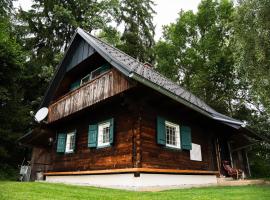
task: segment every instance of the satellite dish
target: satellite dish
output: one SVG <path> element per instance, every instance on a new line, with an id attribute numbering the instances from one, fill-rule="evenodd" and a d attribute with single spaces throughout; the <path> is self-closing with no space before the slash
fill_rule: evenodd
<path id="1" fill-rule="evenodd" d="M 36 121 L 39 122 L 40 122 L 46 118 L 48 114 L 48 108 L 44 107 L 40 109 L 39 109 L 35 115 L 36 116 L 34 116 Z"/>

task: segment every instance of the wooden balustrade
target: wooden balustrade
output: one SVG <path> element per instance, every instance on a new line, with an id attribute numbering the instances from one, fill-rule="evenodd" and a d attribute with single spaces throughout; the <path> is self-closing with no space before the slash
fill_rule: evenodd
<path id="1" fill-rule="evenodd" d="M 126 90 L 130 88 L 131 86 L 130 82 L 121 74 L 113 69 L 109 71 L 90 81 L 84 85 L 71 92 L 70 92 L 49 106 L 48 123 L 52 122 L 60 119 L 78 111 L 90 106 L 107 98 L 113 96 Z"/>

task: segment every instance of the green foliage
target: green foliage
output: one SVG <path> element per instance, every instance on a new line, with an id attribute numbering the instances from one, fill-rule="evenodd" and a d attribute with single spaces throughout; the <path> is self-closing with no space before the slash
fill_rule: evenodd
<path id="1" fill-rule="evenodd" d="M 13 7 L 13 1 L 11 0 L 0 0 L 0 17 L 8 17 L 11 12 L 11 11 Z"/>
<path id="2" fill-rule="evenodd" d="M 243 200 L 251 200 L 255 199 L 266 200 L 270 198 L 270 186 L 268 185 L 239 186 L 229 187 L 211 187 L 201 188 L 179 189 L 170 190 L 158 192 L 139 192 L 122 190 L 98 188 L 86 186 L 74 186 L 61 184 L 43 183 L 34 182 L 28 183 L 4 182 L 0 182 L 0 199 L 7 200 L 20 200 L 24 199 L 33 200 L 37 198 L 41 200 L 54 199 L 60 200 L 69 199 L 78 199 L 82 200 L 87 199 L 117 199 L 126 200 L 130 199 L 133 200 L 137 199 L 144 200 L 152 199 L 161 200 L 168 199 L 172 200 L 177 199 L 204 200 L 211 199 L 228 200 L 232 199 Z"/>
<path id="3" fill-rule="evenodd" d="M 150 62 L 150 63 L 154 61 L 153 47 L 155 42 L 154 41 L 154 26 L 152 21 L 154 16 L 155 12 L 152 7 L 154 3 L 150 0 L 120 0 L 120 12 L 118 22 L 124 24 L 125 28 L 121 38 L 122 44 L 118 47 L 126 53 L 142 62 Z"/>
<path id="4" fill-rule="evenodd" d="M 121 38 L 121 33 L 115 28 L 111 26 L 105 28 L 98 34 L 98 38 L 103 39 L 101 40 L 105 41 L 111 45 L 117 47 L 117 48 L 122 45 Z"/>
<path id="5" fill-rule="evenodd" d="M 236 75 L 234 68 L 234 63 L 232 47 L 233 43 L 232 36 L 229 34 L 233 31 L 232 24 L 234 11 L 232 3 L 227 0 L 217 1 L 207 0 L 203 0 L 198 7 L 198 11 L 195 15 L 191 10 L 186 12 L 182 11 L 179 13 L 179 17 L 175 23 L 165 26 L 164 31 L 164 40 L 158 42 L 155 49 L 157 56 L 157 69 L 169 77 L 178 82 L 190 90 L 203 99 L 212 106 L 223 113 L 232 114 L 233 105 L 231 103 L 232 99 L 236 97 L 237 90 Z"/>
<path id="6" fill-rule="evenodd" d="M 0 18 L 0 88 L 0 163 L 5 164 L 16 165 L 21 158 L 20 149 L 16 148 L 16 139 L 21 136 L 22 136 L 29 123 L 29 107 L 23 104 L 24 98 L 24 88 L 22 84 L 22 78 L 24 71 L 25 55 L 23 52 L 21 46 L 17 42 L 12 31 L 12 25 L 9 20 L 9 18 Z"/>
<path id="7" fill-rule="evenodd" d="M 19 169 L 18 169 L 6 164 L 0 164 L 0 180 L 5 180 L 16 181 L 18 179 Z"/>
<path id="8" fill-rule="evenodd" d="M 266 137 L 270 138 L 270 60 L 270 0 L 245 0 L 238 3 L 240 3 L 236 10 L 236 15 L 234 24 L 235 30 L 235 39 L 236 43 L 235 48 L 236 67 L 240 75 L 239 78 L 245 85 L 244 100 L 245 105 L 249 111 L 248 115 L 244 115 L 251 126 L 256 132 Z M 255 175 L 260 176 L 269 175 L 270 163 L 270 147 L 268 143 L 263 143 L 254 149 L 252 157 L 255 165 L 252 165 Z"/>
<path id="9" fill-rule="evenodd" d="M 43 65 L 56 67 L 58 61 L 55 56 L 66 49 L 77 27 L 80 27 L 90 32 L 94 30 L 101 29 L 107 26 L 107 25 L 112 19 L 112 15 L 114 12 L 114 8 L 118 5 L 116 0 L 103 0 L 99 1 L 91 0 L 74 0 L 70 1 L 50 0 L 46 1 L 34 0 L 34 3 L 29 11 L 23 11 L 21 8 L 17 16 L 20 20 L 19 26 L 22 34 L 23 42 L 27 50 L 31 51 L 31 60 L 35 60 L 38 66 Z"/>

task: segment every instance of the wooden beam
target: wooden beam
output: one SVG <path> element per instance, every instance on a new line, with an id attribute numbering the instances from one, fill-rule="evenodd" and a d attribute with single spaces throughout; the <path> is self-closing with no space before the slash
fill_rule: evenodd
<path id="1" fill-rule="evenodd" d="M 46 176 L 65 175 L 82 175 L 101 174 L 106 174 L 125 173 L 160 173 L 179 174 L 201 174 L 216 175 L 220 172 L 216 171 L 212 171 L 196 170 L 186 170 L 172 169 L 168 169 L 148 168 L 124 168 L 122 169 L 115 169 L 99 170 L 79 171 L 58 172 L 48 172 L 43 174 Z"/>

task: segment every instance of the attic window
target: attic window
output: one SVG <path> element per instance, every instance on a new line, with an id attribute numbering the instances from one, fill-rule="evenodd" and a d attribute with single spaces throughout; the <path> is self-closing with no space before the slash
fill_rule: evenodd
<path id="1" fill-rule="evenodd" d="M 82 85 L 86 83 L 90 80 L 90 74 L 87 75 L 83 78 L 81 80 L 80 85 Z"/>
<path id="2" fill-rule="evenodd" d="M 99 67 L 93 71 L 89 74 L 88 74 L 81 79 L 78 80 L 74 82 L 70 85 L 70 91 L 74 90 L 81 86 L 85 84 L 89 81 L 106 72 L 110 69 L 110 66 L 107 64 L 105 64 L 100 67 Z"/>
<path id="3" fill-rule="evenodd" d="M 91 72 L 91 79 L 93 79 L 98 76 L 104 73 L 109 70 L 110 66 L 109 68 L 109 65 L 105 64 L 106 65 L 103 65 L 95 70 Z"/>

